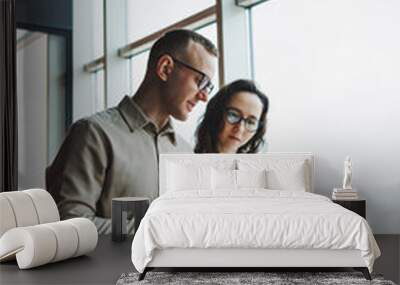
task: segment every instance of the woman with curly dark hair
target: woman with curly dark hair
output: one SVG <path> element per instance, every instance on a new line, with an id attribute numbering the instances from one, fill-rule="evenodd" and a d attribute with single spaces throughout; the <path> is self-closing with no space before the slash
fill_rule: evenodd
<path id="1" fill-rule="evenodd" d="M 257 88 L 253 81 L 247 80 L 237 80 L 221 88 L 208 103 L 205 114 L 196 131 L 196 140 L 195 153 L 255 153 L 261 150 L 264 144 L 264 135 L 266 131 L 266 115 L 268 111 L 269 101 L 266 95 Z"/>

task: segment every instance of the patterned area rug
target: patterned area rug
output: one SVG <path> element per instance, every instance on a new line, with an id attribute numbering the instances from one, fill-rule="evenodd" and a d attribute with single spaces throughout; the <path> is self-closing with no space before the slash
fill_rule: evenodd
<path id="1" fill-rule="evenodd" d="M 372 275 L 373 281 L 366 280 L 361 272 L 148 272 L 144 280 L 138 281 L 139 273 L 132 273 L 122 274 L 116 284 L 119 285 L 131 285 L 138 284 L 142 285 L 149 284 L 155 284 L 159 285 L 168 284 L 176 285 L 193 284 L 220 284 L 224 285 L 241 284 L 265 284 L 272 285 L 313 284 L 343 285 L 352 284 L 363 284 L 396 285 L 392 281 L 384 280 L 381 275 Z"/>

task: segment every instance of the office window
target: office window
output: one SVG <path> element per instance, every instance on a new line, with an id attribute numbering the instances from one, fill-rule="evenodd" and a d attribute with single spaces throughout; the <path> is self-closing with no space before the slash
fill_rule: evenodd
<path id="1" fill-rule="evenodd" d="M 171 0 L 167 1 L 163 0 L 127 0 L 127 14 L 128 34 L 127 36 L 128 42 L 133 42 L 138 40 L 153 33 L 201 11 L 215 5 L 216 1 L 214 0 L 189 1 L 181 0 Z"/>
<path id="2" fill-rule="evenodd" d="M 386 128 L 395 128 L 393 121 L 371 115 L 379 108 L 387 107 L 386 115 L 393 110 L 393 100 L 398 101 L 398 96 L 392 96 L 390 90 L 398 90 L 398 70 L 400 41 L 395 28 L 398 22 L 392 11 L 398 11 L 400 5 L 396 2 L 378 2 L 371 0 L 354 0 L 351 5 L 345 0 L 314 1 L 310 0 L 282 1 L 268 1 L 252 8 L 252 16 L 255 78 L 268 94 L 271 100 L 270 116 L 268 133 L 271 151 L 306 151 L 319 149 L 324 145 L 330 145 L 339 138 L 350 137 L 353 143 L 365 141 L 372 129 L 379 130 L 382 125 Z M 316 131 L 324 144 L 311 139 Z M 343 147 L 350 142 L 343 140 Z M 288 134 L 292 134 L 292 139 L 288 139 Z M 358 127 L 369 125 L 366 129 Z M 296 134 L 301 134 L 300 140 Z M 316 142 L 315 148 L 310 148 Z M 354 132 L 358 134 L 355 139 Z"/>
<path id="3" fill-rule="evenodd" d="M 93 12 L 92 22 L 93 20 L 93 55 L 92 59 L 95 60 L 103 56 L 104 56 L 104 0 L 92 0 L 93 9 L 92 14 Z M 105 98 L 106 98 L 105 89 L 105 74 L 104 69 L 101 69 L 92 74 L 92 79 L 93 83 L 92 86 L 94 94 L 93 99 L 94 97 L 93 108 L 94 108 L 93 113 L 100 111 L 105 109 L 106 105 Z"/>
<path id="4" fill-rule="evenodd" d="M 97 112 L 104 110 L 105 106 L 105 80 L 104 82 L 105 74 L 104 69 L 101 69 L 92 74 L 94 90 L 95 96 L 93 96 L 94 100 L 93 104 L 94 108 L 94 113 Z"/>
<path id="5" fill-rule="evenodd" d="M 321 193 L 329 195 L 333 186 L 340 186 L 344 159 L 349 154 L 357 168 L 357 187 L 367 196 L 376 193 L 376 177 L 384 177 L 386 185 L 395 185 L 394 179 L 387 181 L 396 176 L 395 170 L 398 163 L 398 156 L 393 156 L 393 151 L 400 142 L 399 129 L 400 116 L 398 110 L 400 103 L 400 40 L 398 36 L 400 1 L 351 0 L 327 0 L 323 1 L 301 0 L 266 1 L 252 9 L 252 15 L 255 79 L 261 83 L 263 89 L 269 96 L 271 104 L 267 137 L 269 141 L 269 150 L 275 152 L 295 152 L 312 151 L 318 159 L 318 179 L 316 187 Z M 395 223 L 393 219 L 384 224 L 379 221 L 379 211 L 371 206 L 369 218 L 372 226 L 376 231 L 388 231 L 390 225 Z M 398 213 L 398 206 L 384 198 L 376 203 L 385 205 Z M 381 161 L 385 157 L 383 169 Z"/>
<path id="6" fill-rule="evenodd" d="M 104 55 L 104 0 L 92 0 L 92 11 L 93 15 L 92 19 L 93 25 L 93 59 L 96 59 Z"/>
<path id="7" fill-rule="evenodd" d="M 74 62 L 75 65 L 83 64 L 83 69 L 91 75 L 82 77 L 74 81 L 74 90 L 84 90 L 86 96 L 74 99 L 74 101 L 81 101 L 80 105 L 74 105 L 74 118 L 75 120 L 102 110 L 106 107 L 105 80 L 105 75 L 104 66 L 105 62 L 104 57 L 105 48 L 104 41 L 104 0 L 89 0 L 85 1 L 77 1 L 73 3 L 76 10 L 74 17 L 74 25 L 77 27 L 74 32 L 75 43 Z"/>
<path id="8" fill-rule="evenodd" d="M 137 90 L 144 77 L 146 70 L 147 63 L 150 51 L 148 50 L 130 58 L 129 60 L 130 62 L 130 78 L 129 76 L 130 82 L 130 86 L 131 94 L 134 94 Z"/>

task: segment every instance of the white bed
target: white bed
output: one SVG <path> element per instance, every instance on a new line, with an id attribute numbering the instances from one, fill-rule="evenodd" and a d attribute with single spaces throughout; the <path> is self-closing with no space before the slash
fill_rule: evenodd
<path id="1" fill-rule="evenodd" d="M 160 156 L 160 197 L 153 202 L 141 223 L 132 243 L 132 261 L 137 270 L 142 273 L 141 279 L 149 269 L 157 267 L 263 267 L 349 267 L 360 268 L 368 279 L 374 260 L 381 254 L 367 222 L 360 216 L 332 202 L 324 196 L 313 194 L 314 160 L 311 153 L 274 153 L 272 154 L 231 155 L 211 154 L 164 154 Z"/>

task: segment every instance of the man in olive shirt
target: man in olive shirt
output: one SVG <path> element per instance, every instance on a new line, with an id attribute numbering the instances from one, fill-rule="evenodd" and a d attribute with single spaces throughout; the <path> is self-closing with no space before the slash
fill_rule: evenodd
<path id="1" fill-rule="evenodd" d="M 111 233 L 111 199 L 115 197 L 130 196 L 145 196 L 153 199 L 158 196 L 158 153 L 177 152 L 192 152 L 190 146 L 175 132 L 171 123 L 171 116 L 182 121 L 186 120 L 191 111 L 200 100 L 206 102 L 212 87 L 211 79 L 214 75 L 217 50 L 211 42 L 197 33 L 186 30 L 176 30 L 167 33 L 156 42 L 151 49 L 145 77 L 138 90 L 133 97 L 126 96 L 117 106 L 78 121 L 73 124 L 55 159 L 46 172 L 46 181 L 47 189 L 53 196 L 57 203 L 62 219 L 84 216 L 91 219 L 96 225 L 100 234 Z M 133 219 L 128 224 L 132 229 Z"/>

